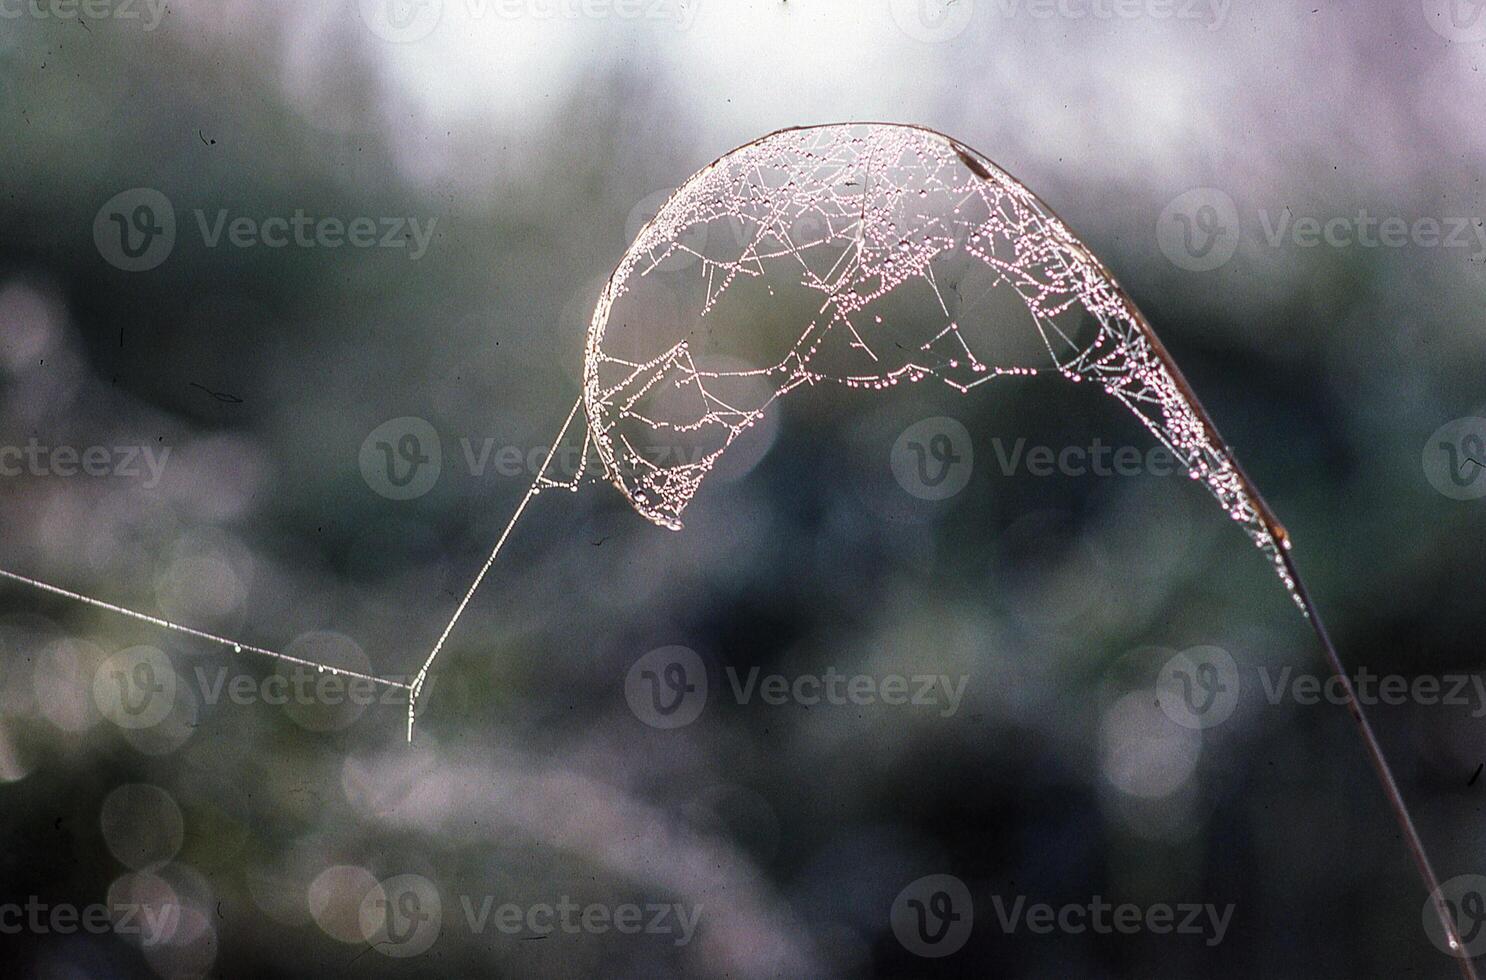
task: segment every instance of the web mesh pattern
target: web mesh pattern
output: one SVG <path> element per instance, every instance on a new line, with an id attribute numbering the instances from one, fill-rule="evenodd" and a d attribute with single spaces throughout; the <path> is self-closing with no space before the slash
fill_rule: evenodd
<path id="1" fill-rule="evenodd" d="M 583 397 L 591 443 L 609 479 L 643 516 L 661 526 L 679 529 L 683 512 L 722 455 L 782 397 L 801 386 L 829 384 L 876 390 L 934 378 L 962 393 L 998 378 L 1054 372 L 1075 383 L 1093 383 L 1125 405 L 1213 496 L 1271 562 L 1293 596 L 1295 588 L 1281 552 L 1288 544 L 1145 321 L 1097 258 L 1027 189 L 978 153 L 938 133 L 902 125 L 850 124 L 781 131 L 744 146 L 697 173 L 673 195 L 627 251 L 598 301 L 586 346 Z M 729 335 L 742 331 L 763 336 L 750 344 Z"/>
<path id="2" fill-rule="evenodd" d="M 638 512 L 658 525 L 679 530 L 682 514 L 722 455 L 782 397 L 801 386 L 830 385 L 878 391 L 933 378 L 964 394 L 993 379 L 1053 372 L 1075 383 L 1093 383 L 1125 405 L 1212 495 L 1269 560 L 1304 615 L 1311 613 L 1289 563 L 1287 536 L 1239 467 L 1154 332 L 1096 257 L 1030 191 L 979 154 L 939 133 L 902 125 L 846 124 L 780 131 L 734 151 L 693 176 L 640 232 L 599 297 L 585 347 L 583 394 L 573 405 L 536 476 L 411 684 L 327 667 L 322 668 L 410 692 L 406 728 L 411 741 L 417 704 L 430 670 L 531 500 L 545 489 L 577 490 L 589 475 L 590 454 Z M 302 665 L 321 666 L 0 569 L 1 578 L 213 643 Z M 561 476 L 552 462 L 582 408 L 587 422 L 575 471 Z"/>

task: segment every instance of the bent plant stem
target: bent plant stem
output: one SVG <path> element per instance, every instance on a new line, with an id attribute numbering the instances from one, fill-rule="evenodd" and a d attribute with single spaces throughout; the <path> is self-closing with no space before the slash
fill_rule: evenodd
<path id="1" fill-rule="evenodd" d="M 1471 957 L 1466 951 L 1428 855 L 1379 742 L 1327 630 L 1289 552 L 1284 552 L 1283 559 L 1293 579 L 1295 590 L 1319 640 L 1330 668 L 1345 692 L 1349 712 L 1355 721 L 1370 762 L 1377 776 L 1440 922 L 1446 941 L 1459 965 L 1462 976 L 1470 980 L 1479 980 Z"/>
<path id="2" fill-rule="evenodd" d="M 1279 559 L 1289 580 L 1287 584 L 1319 640 L 1331 670 L 1344 691 L 1348 709 L 1358 727 L 1359 736 L 1403 836 L 1418 873 L 1428 893 L 1448 944 L 1466 980 L 1479 980 L 1439 886 L 1439 881 L 1384 753 L 1326 627 L 1294 561 L 1291 538 L 1220 433 L 1206 409 L 1171 354 L 1132 299 L 1121 288 L 1120 293 L 1123 304 L 1211 440 L 1226 457 L 1265 529 L 1273 539 Z M 1113 282 L 1113 276 L 1099 258 L 1086 249 L 1086 256 Z"/>
<path id="3" fill-rule="evenodd" d="M 1316 606 L 1295 564 L 1290 536 L 1220 434 L 1214 422 L 1173 357 L 1129 295 L 1120 289 L 1121 298 L 1129 316 L 1133 319 L 1214 444 L 1229 461 L 1246 495 L 1255 507 L 1260 521 L 1274 540 L 1279 558 L 1289 578 L 1287 583 L 1320 642 L 1330 668 L 1345 693 L 1347 707 L 1357 725 L 1359 735 L 1441 925 L 1446 940 L 1466 980 L 1479 980 L 1472 957 L 1467 953 L 1426 850 L 1385 755 Z M 1101 260 L 1086 248 L 1086 256 L 1114 283 L 1115 279 Z"/>
<path id="4" fill-rule="evenodd" d="M 1275 541 L 1279 558 L 1289 578 L 1288 584 L 1319 640 L 1329 667 L 1345 693 L 1347 707 L 1358 727 L 1359 736 L 1407 845 L 1412 859 L 1434 907 L 1444 934 L 1466 980 L 1479 980 L 1471 957 L 1467 953 L 1440 887 L 1437 876 L 1389 764 L 1326 627 L 1295 563 L 1289 533 L 1276 517 L 1227 444 L 1223 441 L 1209 415 L 1171 355 L 1144 317 L 1126 296 L 1127 307 L 1141 325 L 1155 352 L 1213 440 L 1230 461 L 1238 478 L 1254 505 L 1262 522 Z"/>

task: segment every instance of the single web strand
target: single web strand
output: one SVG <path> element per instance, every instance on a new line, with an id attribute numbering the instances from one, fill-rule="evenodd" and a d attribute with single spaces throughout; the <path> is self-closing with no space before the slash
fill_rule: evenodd
<path id="1" fill-rule="evenodd" d="M 192 628 L 53 585 L 0 568 L 0 577 L 161 628 L 224 646 L 239 654 L 245 652 L 266 656 L 281 661 L 341 676 L 365 681 L 391 688 L 412 690 L 411 684 L 323 664 Z"/>
<path id="2" fill-rule="evenodd" d="M 587 476 L 591 439 L 586 432 L 574 474 L 568 480 L 548 476 L 552 462 L 582 403 L 581 398 L 571 408 L 560 432 L 550 447 L 540 470 L 504 529 L 490 555 L 482 567 L 412 683 L 385 678 L 321 663 L 177 623 L 1 568 L 1 578 L 163 629 L 226 647 L 236 654 L 249 653 L 339 676 L 410 692 L 407 722 L 407 739 L 411 741 L 417 699 L 433 663 L 492 566 L 531 499 L 543 490 L 561 488 L 576 492 Z"/>
<path id="3" fill-rule="evenodd" d="M 407 716 L 407 739 L 411 743 L 416 714 L 416 702 L 431 667 L 505 545 L 518 521 L 533 498 L 544 488 L 557 487 L 576 490 L 584 473 L 589 442 L 586 436 L 578 468 L 571 482 L 548 480 L 546 474 L 582 403 L 581 397 L 575 401 L 536 476 L 501 533 L 488 557 L 474 578 L 412 683 Z"/>

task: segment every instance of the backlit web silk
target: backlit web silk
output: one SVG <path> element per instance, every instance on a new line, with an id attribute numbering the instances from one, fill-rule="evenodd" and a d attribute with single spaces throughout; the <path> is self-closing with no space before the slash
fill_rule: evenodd
<path id="1" fill-rule="evenodd" d="M 1098 260 L 1030 191 L 976 152 L 940 134 L 906 125 L 849 124 L 782 131 L 736 150 L 692 177 L 642 229 L 598 300 L 586 347 L 583 397 L 590 439 L 608 477 L 642 515 L 660 526 L 679 529 L 683 512 L 724 453 L 783 396 L 803 386 L 829 384 L 874 390 L 933 378 L 963 393 L 996 378 L 1053 371 L 1076 383 L 1094 383 L 1127 406 L 1241 526 L 1294 594 L 1277 530 L 1138 313 Z M 765 336 L 738 341 L 740 331 Z"/>
<path id="2" fill-rule="evenodd" d="M 684 510 L 727 450 L 759 422 L 779 398 L 802 387 L 826 385 L 877 391 L 934 378 L 962 394 L 996 378 L 1054 372 L 1075 383 L 1093 383 L 1124 404 L 1212 495 L 1269 560 L 1303 613 L 1310 614 L 1288 563 L 1286 536 L 1233 458 L 1154 333 L 1099 261 L 1031 192 L 978 153 L 938 133 L 900 124 L 845 124 L 781 131 L 736 150 L 691 177 L 641 230 L 598 299 L 585 348 L 583 388 L 528 489 L 411 683 L 322 668 L 410 692 L 406 727 L 411 740 L 418 699 L 434 663 L 531 500 L 545 488 L 577 489 L 591 475 L 592 458 L 639 513 L 660 526 L 679 530 Z M 0 577 L 214 644 L 318 668 L 291 655 L 195 629 L 1 568 Z M 586 422 L 576 471 L 559 473 L 552 461 L 582 409 Z"/>

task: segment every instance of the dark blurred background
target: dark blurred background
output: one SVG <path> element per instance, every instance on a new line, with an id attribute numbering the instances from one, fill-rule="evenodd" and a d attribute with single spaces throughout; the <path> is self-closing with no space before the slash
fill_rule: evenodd
<path id="1" fill-rule="evenodd" d="M 532 478 L 526 459 L 547 445 L 578 392 L 584 333 L 599 289 L 641 224 L 688 175 L 734 146 L 782 126 L 861 119 L 917 122 L 956 136 L 1021 178 L 1088 241 L 1150 317 L 1296 542 L 1296 553 L 1347 662 L 1412 692 L 1371 712 L 1443 880 L 1480 926 L 1482 765 L 1486 454 L 1483 183 L 1486 11 L 1465 3 L 1213 2 L 554 0 L 185 1 L 0 5 L 0 567 L 198 628 L 371 674 L 410 677 Z M 704 487 L 679 534 L 648 525 L 606 484 L 539 496 L 441 658 L 411 746 L 404 744 L 404 703 L 334 704 L 315 676 L 0 581 L 0 958 L 13 976 L 1268 976 L 1451 976 L 1455 967 L 1426 934 L 1422 890 L 1342 706 L 1271 690 L 1325 672 L 1313 636 L 1264 562 L 1197 483 L 1158 473 L 1037 475 L 1001 461 L 1014 447 L 1151 446 L 1131 419 L 1091 392 L 1038 378 L 962 396 L 924 384 L 823 415 L 794 399 L 744 466 Z M 942 677 L 963 693 L 954 704 L 770 702 L 734 692 L 756 676 Z M 930 501 L 893 478 L 894 441 L 915 422 L 947 416 L 964 425 L 975 456 L 963 491 Z M 673 726 L 646 709 L 641 657 L 703 666 L 707 694 L 694 721 Z M 1230 671 L 1224 718 L 1193 721 L 1160 697 L 1179 651 Z M 375 433 L 405 434 L 414 419 L 442 450 L 437 478 L 402 489 L 378 476 Z M 301 213 L 310 221 L 371 219 L 377 244 L 264 243 Z M 909 928 L 948 900 L 969 930 L 937 948 Z M 1138 909 L 1138 928 L 1092 930 L 1066 911 L 1101 902 Z M 1192 930 L 1150 928 L 1163 908 L 1203 907 Z M 570 901 L 576 926 L 544 932 L 542 907 Z M 1055 910 L 1046 932 L 1023 916 L 1032 905 Z"/>

